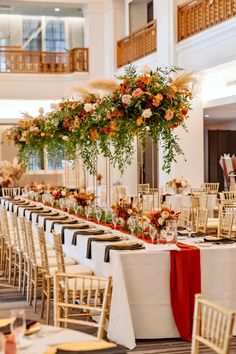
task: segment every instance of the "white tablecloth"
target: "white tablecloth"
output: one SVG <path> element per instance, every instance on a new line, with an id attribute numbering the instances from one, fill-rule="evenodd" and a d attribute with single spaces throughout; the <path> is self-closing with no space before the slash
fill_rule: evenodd
<path id="1" fill-rule="evenodd" d="M 186 207 L 191 207 L 191 197 L 188 195 L 176 194 L 174 195 L 166 196 L 166 203 L 171 205 L 171 208 L 176 211 L 179 211 L 181 206 Z M 214 208 L 217 204 L 217 195 L 208 195 L 208 205 L 207 205 L 209 212 L 209 217 L 213 217 L 213 212 Z"/>
<path id="2" fill-rule="evenodd" d="M 28 337 L 24 340 L 25 347 L 17 351 L 18 354 L 43 354 L 47 350 L 53 345 L 63 343 L 81 341 L 99 341 L 96 337 L 77 331 L 68 329 L 43 325 L 40 331 L 35 334 L 32 338 Z"/>
<path id="3" fill-rule="evenodd" d="M 166 338 L 179 337 L 178 331 L 175 324 L 172 312 L 170 298 L 170 253 L 165 251 L 157 251 L 149 250 L 131 251 L 110 251 L 110 263 L 103 263 L 105 243 L 92 242 L 92 260 L 86 259 L 87 242 L 88 236 L 78 236 L 76 246 L 71 245 L 71 241 L 74 230 L 66 230 L 64 250 L 67 256 L 71 257 L 92 268 L 96 275 L 113 275 L 113 289 L 108 330 L 108 338 L 131 349 L 135 347 L 135 338 Z M 234 270 L 236 266 L 236 245 L 209 246 L 204 245 L 198 245 L 201 249 L 201 270 L 202 292 L 203 296 L 229 309 L 236 311 L 236 286 Z M 52 237 L 49 232 L 52 221 L 47 221 L 47 240 L 53 244 Z M 57 224 L 55 228 L 57 232 L 60 232 L 62 225 Z M 43 223 L 43 217 L 39 217 L 39 224 Z"/>

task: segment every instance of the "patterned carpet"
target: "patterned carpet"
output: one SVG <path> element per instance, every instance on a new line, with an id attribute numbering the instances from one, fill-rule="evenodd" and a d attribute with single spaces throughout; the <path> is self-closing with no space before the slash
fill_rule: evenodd
<path id="1" fill-rule="evenodd" d="M 32 319 L 38 320 L 44 324 L 44 320 L 40 319 L 40 300 L 39 302 L 38 309 L 36 314 L 32 311 L 32 307 L 26 302 L 25 297 L 18 292 L 16 288 L 8 284 L 4 278 L 0 276 L 0 317 L 8 317 L 11 309 L 16 308 L 24 308 L 26 312 L 26 317 Z M 179 339 L 166 339 L 164 340 L 137 340 L 137 345 L 135 349 L 131 351 L 127 351 L 128 353 L 131 352 L 137 354 L 191 354 L 191 345 Z M 230 354 L 236 354 L 236 337 L 234 337 L 233 342 L 231 348 Z M 95 334 L 91 330 L 81 326 L 75 329 L 91 334 Z M 203 347 L 200 351 L 201 354 L 214 354 L 211 350 L 204 348 Z"/>

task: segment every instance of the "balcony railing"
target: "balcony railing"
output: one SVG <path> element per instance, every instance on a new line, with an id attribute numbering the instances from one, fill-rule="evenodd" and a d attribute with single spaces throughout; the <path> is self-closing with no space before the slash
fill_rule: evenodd
<path id="1" fill-rule="evenodd" d="M 117 42 L 117 66 L 118 68 L 131 62 L 141 58 L 156 51 L 157 49 L 157 38 L 156 23 L 156 19 L 132 34 L 128 36 Z"/>
<path id="2" fill-rule="evenodd" d="M 67 52 L 44 52 L 24 51 L 16 49 L 4 47 L 0 47 L 0 73 L 34 73 L 57 74 L 77 72 L 89 72 L 88 61 L 88 48 L 76 48 L 71 50 Z"/>
<path id="3" fill-rule="evenodd" d="M 236 16 L 236 0 L 193 0 L 178 7 L 178 42 L 200 32 L 224 21 L 232 17 Z"/>

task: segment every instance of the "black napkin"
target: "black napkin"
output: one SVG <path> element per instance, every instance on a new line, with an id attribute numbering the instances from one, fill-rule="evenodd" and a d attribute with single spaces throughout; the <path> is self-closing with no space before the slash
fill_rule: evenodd
<path id="1" fill-rule="evenodd" d="M 235 243 L 236 241 L 236 239 L 234 238 L 220 238 L 213 240 L 206 238 L 204 238 L 204 242 L 210 242 L 216 244 L 226 244 Z"/>
<path id="2" fill-rule="evenodd" d="M 52 219 L 52 217 L 47 217 L 49 218 L 44 218 L 44 226 L 43 224 L 44 228 L 44 231 L 46 231 L 46 222 L 47 220 L 56 221 L 55 219 Z M 66 216 L 64 217 L 56 220 L 64 221 L 62 220 L 66 220 L 65 221 L 69 218 Z"/>
<path id="3" fill-rule="evenodd" d="M 41 211 L 40 213 L 40 211 L 38 212 L 34 211 L 35 214 L 37 214 L 36 218 L 36 222 L 37 224 L 39 220 L 39 216 L 45 216 L 43 215 L 47 216 L 49 214 L 51 216 L 58 216 L 59 214 L 60 213 L 56 212 L 52 214 L 49 213 L 52 213 L 50 210 L 48 211 L 44 211 L 46 212 Z"/>
<path id="4" fill-rule="evenodd" d="M 50 232 L 52 232 L 54 228 L 54 225 L 58 223 L 59 224 L 63 225 L 64 224 L 69 224 L 73 225 L 75 224 L 79 224 L 77 220 L 71 221 L 67 219 L 67 220 L 64 221 L 62 220 L 57 220 L 53 221 L 52 225 L 51 226 Z M 63 221 L 64 222 L 60 222 L 62 221 Z"/>
<path id="5" fill-rule="evenodd" d="M 32 212 L 37 211 L 35 210 L 39 211 L 45 209 L 42 207 L 30 206 L 32 207 L 24 208 L 23 213 L 24 218 L 26 214 L 27 209 L 28 210 L 31 211 L 32 209 Z"/>
<path id="6" fill-rule="evenodd" d="M 203 232 L 199 232 L 201 231 L 197 232 L 191 233 L 191 237 L 195 238 L 196 237 L 201 237 L 209 235 L 208 234 Z"/>
<path id="7" fill-rule="evenodd" d="M 0 332 L 4 334 L 5 335 L 11 333 L 10 326 L 10 324 L 8 324 L 2 327 L 0 327 Z M 30 328 L 33 324 L 34 325 L 37 321 L 26 319 L 26 329 Z"/>
<path id="8" fill-rule="evenodd" d="M 91 245 L 93 241 L 104 242 L 111 242 L 118 241 L 121 239 L 117 236 L 111 236 L 110 238 L 106 237 L 108 238 L 103 238 L 93 237 L 88 239 L 87 246 L 87 250 L 86 257 L 87 259 L 91 259 L 92 258 L 91 255 Z"/>
<path id="9" fill-rule="evenodd" d="M 89 234 L 88 230 L 78 230 L 80 231 L 76 231 L 73 235 L 71 244 L 75 246 L 77 245 L 77 236 L 82 235 L 100 235 L 104 234 L 106 232 L 103 230 L 98 230 L 94 231 L 94 233 L 93 234 L 90 232 Z"/>
<path id="10" fill-rule="evenodd" d="M 145 249 L 145 247 L 141 244 L 136 243 L 138 244 L 124 246 L 123 244 L 122 246 L 110 245 L 106 246 L 105 250 L 104 261 L 105 262 L 109 262 L 110 260 L 110 250 L 136 250 Z"/>
<path id="11" fill-rule="evenodd" d="M 186 228 L 182 226 L 178 226 L 177 229 L 178 231 L 182 231 L 186 229 Z"/>
<path id="12" fill-rule="evenodd" d="M 102 349 L 92 350 L 75 351 L 69 350 L 57 349 L 56 354 L 126 354 L 127 352 L 125 348 L 120 346 L 116 346 L 118 347 Z"/>

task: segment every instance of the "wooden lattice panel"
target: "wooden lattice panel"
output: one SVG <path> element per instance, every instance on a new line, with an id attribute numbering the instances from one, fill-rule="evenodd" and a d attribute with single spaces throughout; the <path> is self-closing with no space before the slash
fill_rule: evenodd
<path id="1" fill-rule="evenodd" d="M 157 49 L 156 21 L 152 21 L 146 26 L 135 32 L 131 35 L 117 42 L 117 67 L 121 67 L 131 62 L 139 59 L 143 57 L 156 51 Z"/>
<path id="2" fill-rule="evenodd" d="M 191 1 L 184 5 L 178 7 L 178 40 L 180 41 L 213 26 L 226 20 L 236 15 L 236 0 L 199 0 L 195 1 Z"/>

